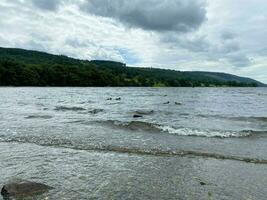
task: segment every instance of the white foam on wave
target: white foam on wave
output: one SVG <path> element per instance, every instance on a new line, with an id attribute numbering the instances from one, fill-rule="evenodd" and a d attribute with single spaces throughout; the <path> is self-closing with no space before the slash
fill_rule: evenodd
<path id="1" fill-rule="evenodd" d="M 162 132 L 164 132 L 175 135 L 182 136 L 189 136 L 208 137 L 218 137 L 223 138 L 240 137 L 245 137 L 250 136 L 251 133 L 247 132 L 229 131 L 210 130 L 205 130 L 186 128 L 174 128 L 170 126 L 161 126 L 161 125 L 157 127 L 160 129 L 161 129 Z"/>
<path id="2" fill-rule="evenodd" d="M 166 133 L 179 136 L 189 136 L 204 137 L 215 138 L 213 137 L 222 138 L 238 138 L 247 137 L 260 133 L 257 131 L 240 131 L 222 130 L 202 129 L 198 129 L 182 127 L 176 128 L 173 127 L 168 125 L 161 125 L 153 123 L 138 121 L 124 122 L 116 121 L 112 121 L 113 124 L 120 127 L 132 129 L 130 130 L 141 130 L 139 129 L 146 131 L 158 131 L 164 133 Z"/>

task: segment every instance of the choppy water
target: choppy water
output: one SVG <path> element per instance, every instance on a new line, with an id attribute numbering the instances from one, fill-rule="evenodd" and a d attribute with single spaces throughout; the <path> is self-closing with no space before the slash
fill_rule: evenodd
<path id="1" fill-rule="evenodd" d="M 56 188 L 45 195 L 52 199 L 250 199 L 266 199 L 267 195 L 267 122 L 267 88 L 0 88 L 0 149 L 1 155 L 0 170 L 0 185 L 6 181 L 15 178 L 38 181 L 48 184 Z M 142 115 L 142 118 L 133 118 L 133 115 Z M 205 186 L 199 183 L 206 182 Z"/>

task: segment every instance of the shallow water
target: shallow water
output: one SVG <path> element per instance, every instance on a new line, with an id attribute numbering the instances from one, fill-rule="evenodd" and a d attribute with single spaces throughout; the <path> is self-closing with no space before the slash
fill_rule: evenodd
<path id="1" fill-rule="evenodd" d="M 51 199 L 266 199 L 267 169 L 267 88 L 0 88 L 0 149 L 1 155 L 0 170 L 0 185 L 11 179 L 16 178 L 37 181 L 51 185 L 56 188 L 38 199 L 42 199 L 47 196 Z M 133 118 L 134 114 L 142 115 L 142 118 Z"/>

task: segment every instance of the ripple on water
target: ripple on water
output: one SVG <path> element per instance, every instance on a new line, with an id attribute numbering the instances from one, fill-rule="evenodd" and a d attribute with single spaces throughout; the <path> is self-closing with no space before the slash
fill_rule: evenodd
<path id="1" fill-rule="evenodd" d="M 61 106 L 55 106 L 57 107 L 53 110 L 58 111 L 85 111 L 86 109 L 87 108 L 79 107 L 75 107 Z"/>
<path id="2" fill-rule="evenodd" d="M 28 115 L 30 116 L 26 116 L 25 119 L 50 119 L 54 117 L 50 115 Z"/>

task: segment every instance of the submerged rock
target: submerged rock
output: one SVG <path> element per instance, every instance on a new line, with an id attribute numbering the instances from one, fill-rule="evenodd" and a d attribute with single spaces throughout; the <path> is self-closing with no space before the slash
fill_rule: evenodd
<path id="1" fill-rule="evenodd" d="M 22 198 L 39 195 L 44 193 L 48 191 L 53 188 L 44 184 L 34 182 L 26 181 L 17 181 L 19 182 L 15 182 L 9 183 L 3 186 L 3 187 L 1 190 L 1 195 L 5 198 L 3 199 L 16 198 Z"/>
<path id="2" fill-rule="evenodd" d="M 200 181 L 200 185 L 204 186 L 205 184 L 206 186 L 206 183 L 202 181 Z"/>
<path id="3" fill-rule="evenodd" d="M 94 110 L 88 111 L 88 113 L 93 114 L 97 114 L 104 111 L 104 109 L 92 109 Z"/>
<path id="4" fill-rule="evenodd" d="M 110 97 L 111 98 L 107 98 L 106 101 L 112 101 L 112 100 L 116 101 L 120 101 L 121 99 L 121 97 L 114 98 Z"/>
<path id="5" fill-rule="evenodd" d="M 136 114 L 135 114 L 134 113 L 133 118 L 140 118 L 144 116 Z"/>

